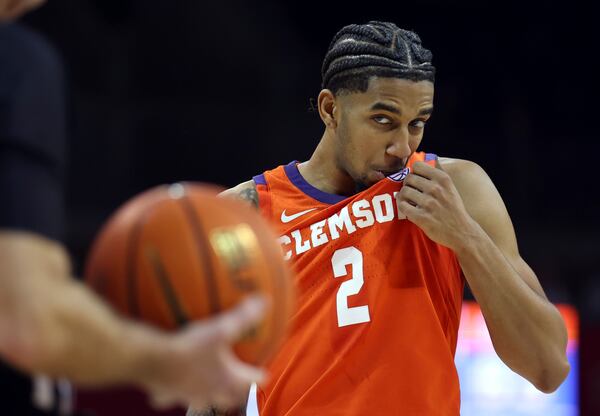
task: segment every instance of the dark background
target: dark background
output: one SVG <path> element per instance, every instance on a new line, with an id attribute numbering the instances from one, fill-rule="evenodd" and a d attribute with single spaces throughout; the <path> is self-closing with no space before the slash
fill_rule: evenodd
<path id="1" fill-rule="evenodd" d="M 500 4 L 438 1 L 404 2 L 316 2 L 158 0 L 54 0 L 22 21 L 47 36 L 64 59 L 68 84 L 70 162 L 68 180 L 68 243 L 79 271 L 96 229 L 119 204 L 138 192 L 155 185 L 182 180 L 206 181 L 232 186 L 276 165 L 309 158 L 321 135 L 322 126 L 317 114 L 309 111 L 309 100 L 319 94 L 320 64 L 332 36 L 344 25 L 374 19 L 391 21 L 419 33 L 425 46 L 432 50 L 437 71 L 435 109 L 421 148 L 441 155 L 474 160 L 487 170 L 503 196 L 516 228 L 522 254 L 537 273 L 551 301 L 575 304 L 581 313 L 582 414 L 600 412 L 600 347 L 600 230 L 596 153 L 600 150 L 597 113 L 598 67 L 597 23 L 591 10 L 576 4 Z"/>

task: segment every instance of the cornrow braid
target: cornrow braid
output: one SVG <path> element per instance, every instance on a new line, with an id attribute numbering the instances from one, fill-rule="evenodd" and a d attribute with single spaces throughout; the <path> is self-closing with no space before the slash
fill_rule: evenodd
<path id="1" fill-rule="evenodd" d="M 432 63 L 432 53 L 423 47 L 420 38 L 416 33 L 398 28 L 394 23 L 371 21 L 363 25 L 352 24 L 344 27 L 335 35 L 330 44 L 322 66 L 322 89 L 327 88 L 335 94 L 340 90 L 365 92 L 368 87 L 369 78 L 373 76 L 402 78 L 417 81 L 427 80 L 433 82 L 435 77 L 435 69 Z"/>

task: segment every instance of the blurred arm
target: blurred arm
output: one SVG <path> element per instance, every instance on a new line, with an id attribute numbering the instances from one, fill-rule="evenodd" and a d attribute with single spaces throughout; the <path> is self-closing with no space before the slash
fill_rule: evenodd
<path id="1" fill-rule="evenodd" d="M 120 383 L 134 383 L 143 387 L 151 393 L 157 405 L 190 404 L 200 408 L 212 402 L 224 408 L 243 402 L 249 385 L 263 377 L 262 371 L 239 361 L 229 346 L 262 317 L 265 302 L 253 297 L 231 311 L 195 324 L 176 334 L 170 335 L 146 326 L 121 319 L 91 292 L 78 282 L 70 278 L 68 258 L 60 244 L 29 233 L 0 231 L 0 355 L 14 365 L 26 371 L 70 378 L 74 381 L 90 385 L 100 385 Z"/>
<path id="2" fill-rule="evenodd" d="M 70 278 L 68 257 L 60 244 L 32 233 L 0 231 L 0 353 L 13 364 L 29 372 L 39 372 L 54 376 L 64 376 L 80 382 L 98 384 L 117 382 L 138 381 L 142 369 L 137 362 L 147 360 L 146 355 L 154 353 L 146 347 L 146 343 L 160 337 L 148 329 L 130 325 L 120 320 L 93 294 L 76 281 Z"/>

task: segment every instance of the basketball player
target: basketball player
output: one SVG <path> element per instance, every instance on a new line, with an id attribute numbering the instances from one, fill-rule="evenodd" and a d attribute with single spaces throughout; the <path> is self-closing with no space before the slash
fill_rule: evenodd
<path id="1" fill-rule="evenodd" d="M 481 307 L 497 354 L 511 368 L 543 392 L 553 392 L 570 372 L 566 356 L 567 331 L 558 310 L 548 301 L 535 274 L 519 254 L 513 226 L 500 195 L 483 169 L 473 162 L 437 156 L 419 151 L 425 127 L 434 109 L 434 71 L 431 52 L 423 47 L 418 36 L 391 23 L 374 22 L 343 27 L 333 38 L 322 65 L 322 90 L 318 97 L 318 109 L 325 131 L 311 158 L 304 163 L 293 162 L 268 171 L 224 193 L 250 201 L 277 227 L 284 252 L 297 271 L 298 307 L 289 337 L 269 367 L 270 380 L 256 391 L 257 405 L 249 405 L 248 413 L 269 416 L 328 415 L 460 415 L 459 383 L 454 361 L 463 289 L 466 280 Z"/>
<path id="2" fill-rule="evenodd" d="M 71 277 L 68 256 L 62 244 L 63 189 L 62 178 L 65 161 L 64 109 L 61 65 L 54 52 L 40 36 L 18 25 L 6 23 L 0 25 L 0 356 L 10 365 L 0 365 L 0 414 L 24 416 L 68 413 L 68 404 L 56 399 L 55 388 L 42 377 L 34 385 L 24 373 L 66 378 L 88 385 L 134 383 L 148 391 L 158 405 L 195 404 L 198 408 L 213 402 L 227 407 L 243 400 L 252 381 L 263 378 L 262 370 L 243 364 L 234 357 L 230 344 L 259 320 L 265 305 L 261 299 L 251 299 L 236 309 L 172 335 L 118 318 L 100 299 Z M 11 20 L 40 2 L 22 0 L 0 0 L 0 21 Z"/>

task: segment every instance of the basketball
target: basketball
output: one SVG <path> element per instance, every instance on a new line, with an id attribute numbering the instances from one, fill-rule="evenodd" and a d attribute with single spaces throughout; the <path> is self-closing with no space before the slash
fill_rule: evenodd
<path id="1" fill-rule="evenodd" d="M 262 364 L 274 353 L 285 333 L 286 325 L 292 311 L 293 295 L 291 276 L 275 234 L 259 213 L 241 201 L 217 197 L 218 189 L 210 185 L 194 183 L 185 183 L 153 188 L 129 200 L 106 222 L 93 244 L 85 268 L 85 280 L 123 315 L 153 324 L 167 330 L 177 329 L 192 321 L 204 319 L 234 306 L 250 294 L 261 293 L 270 299 L 270 306 L 262 322 L 234 345 L 234 350 L 241 359 L 252 364 Z"/>

